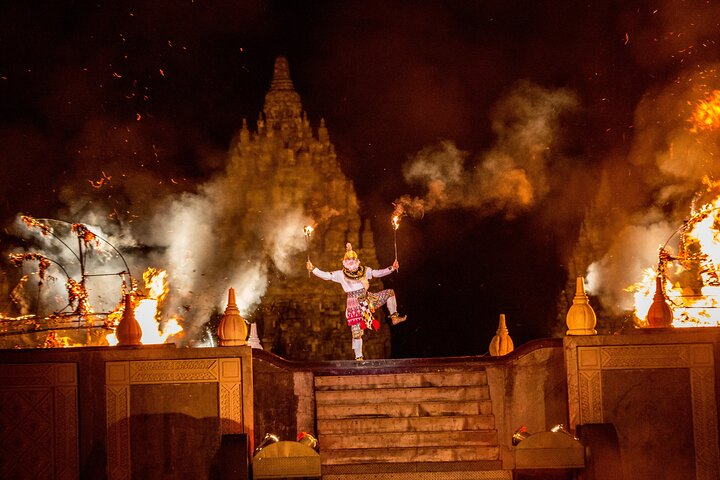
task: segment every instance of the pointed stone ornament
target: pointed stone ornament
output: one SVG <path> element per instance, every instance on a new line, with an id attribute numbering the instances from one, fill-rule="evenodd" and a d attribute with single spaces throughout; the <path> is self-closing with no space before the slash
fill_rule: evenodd
<path id="1" fill-rule="evenodd" d="M 123 314 L 116 328 L 116 337 L 118 341 L 118 346 L 124 346 L 141 345 L 142 333 L 142 329 L 135 316 L 131 298 L 131 294 L 126 294 Z"/>
<path id="2" fill-rule="evenodd" d="M 242 317 L 236 304 L 235 291 L 233 288 L 229 288 L 228 304 L 218 327 L 218 335 L 220 342 L 220 346 L 236 346 L 247 345 L 248 330 L 246 322 Z"/>
<path id="3" fill-rule="evenodd" d="M 499 325 L 495 335 L 491 341 L 489 351 L 492 356 L 500 356 L 508 354 L 514 350 L 514 346 L 508 330 L 506 326 L 505 314 L 500 314 L 499 319 Z"/>
<path id="4" fill-rule="evenodd" d="M 666 300 L 664 292 L 662 275 L 658 275 L 656 279 L 656 290 L 653 299 L 653 301 L 648 311 L 646 318 L 648 324 L 648 328 L 667 328 L 672 326 L 673 314 L 671 309 Z"/>
<path id="5" fill-rule="evenodd" d="M 290 77 L 288 61 L 285 57 L 277 57 L 275 61 L 274 71 L 270 89 L 265 98 L 265 102 L 263 110 L 267 123 L 268 130 L 278 129 L 283 131 L 290 130 L 295 130 L 302 124 L 302 103 L 299 95 L 295 90 L 293 83 Z"/>
<path id="6" fill-rule="evenodd" d="M 257 349 L 263 350 L 263 348 L 258 335 L 257 330 L 257 325 L 254 321 L 250 325 L 250 332 L 247 344 L 252 348 Z"/>
<path id="7" fill-rule="evenodd" d="M 585 292 L 584 282 L 583 277 L 578 276 L 576 280 L 576 291 L 573 302 L 566 315 L 567 335 L 593 335 L 597 334 L 595 327 L 597 322 L 596 315 L 592 307 L 590 306 L 588 297 Z"/>

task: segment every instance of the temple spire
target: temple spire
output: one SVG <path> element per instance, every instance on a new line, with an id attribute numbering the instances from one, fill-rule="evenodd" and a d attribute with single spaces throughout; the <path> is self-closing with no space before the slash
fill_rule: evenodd
<path id="1" fill-rule="evenodd" d="M 302 124 L 302 106 L 299 94 L 295 91 L 293 83 L 290 77 L 288 61 L 283 57 L 278 57 L 275 61 L 274 72 L 270 89 L 265 98 L 264 112 L 268 130 L 272 129 L 279 130 L 286 134 L 292 131 L 296 131 Z"/>

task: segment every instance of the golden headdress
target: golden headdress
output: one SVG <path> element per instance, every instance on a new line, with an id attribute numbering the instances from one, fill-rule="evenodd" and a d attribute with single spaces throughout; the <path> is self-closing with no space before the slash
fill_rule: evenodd
<path id="1" fill-rule="evenodd" d="M 343 261 L 351 259 L 358 259 L 358 255 L 356 253 L 352 248 L 352 246 L 350 242 L 346 243 L 346 252 L 343 258 Z"/>

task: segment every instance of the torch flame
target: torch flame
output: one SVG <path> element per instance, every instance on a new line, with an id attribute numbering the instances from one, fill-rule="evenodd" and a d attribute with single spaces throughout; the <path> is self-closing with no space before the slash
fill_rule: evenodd
<path id="1" fill-rule="evenodd" d="M 393 226 L 394 230 L 397 230 L 399 226 L 400 222 L 400 216 L 398 215 L 393 215 L 392 218 L 391 222 Z"/>

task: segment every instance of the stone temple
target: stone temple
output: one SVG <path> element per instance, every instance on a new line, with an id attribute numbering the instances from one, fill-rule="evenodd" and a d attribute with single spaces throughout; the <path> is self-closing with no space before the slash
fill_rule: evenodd
<path id="1" fill-rule="evenodd" d="M 316 223 L 310 242 L 309 254 L 312 262 L 321 269 L 328 271 L 339 269 L 346 242 L 351 242 L 363 263 L 373 268 L 386 267 L 378 263 L 370 223 L 361 217 L 360 208 L 353 184 L 343 173 L 323 118 L 314 133 L 290 76 L 287 59 L 280 57 L 275 62 L 273 78 L 254 132 L 249 129 L 245 120 L 230 150 L 228 174 L 247 188 L 237 194 L 245 212 L 244 229 L 255 228 L 260 232 L 263 223 L 295 209 Z M 256 322 L 263 347 L 285 358 L 296 360 L 351 359 L 353 355 L 350 345 L 350 332 L 344 316 L 346 298 L 339 285 L 308 277 L 305 268 L 305 253 L 291 259 L 298 267 L 291 276 L 276 269 L 270 273 L 268 289 L 258 309 L 247 319 Z M 376 314 L 382 325 L 378 332 L 366 332 L 364 338 L 365 358 L 388 358 L 390 354 L 389 324 L 379 310 Z M 377 279 L 370 289 L 376 290 L 382 287 Z"/>

